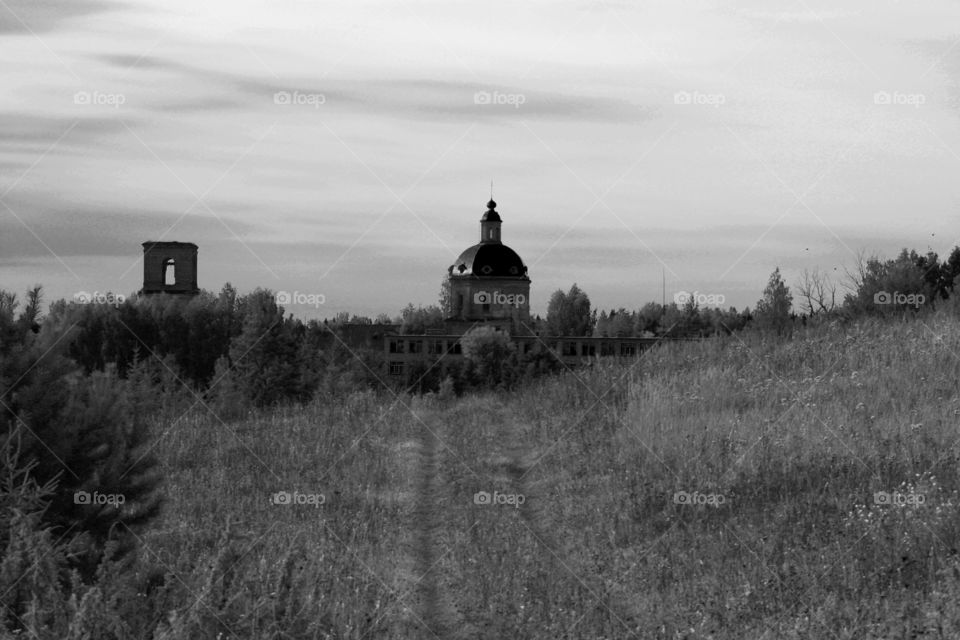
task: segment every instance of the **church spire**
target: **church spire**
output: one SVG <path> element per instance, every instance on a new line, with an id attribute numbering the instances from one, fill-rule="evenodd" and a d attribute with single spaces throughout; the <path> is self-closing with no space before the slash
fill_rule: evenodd
<path id="1" fill-rule="evenodd" d="M 487 204 L 487 210 L 481 218 L 481 243 L 492 243 L 501 244 L 501 227 L 502 221 L 496 210 L 496 203 L 492 198 Z"/>

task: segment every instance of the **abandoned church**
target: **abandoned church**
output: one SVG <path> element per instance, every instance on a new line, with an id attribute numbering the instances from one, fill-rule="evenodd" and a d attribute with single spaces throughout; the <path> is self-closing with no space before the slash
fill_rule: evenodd
<path id="1" fill-rule="evenodd" d="M 447 271 L 444 327 L 418 335 L 402 334 L 398 324 L 349 324 L 336 326 L 336 337 L 347 346 L 383 349 L 386 374 L 410 380 L 413 373 L 441 361 L 463 358 L 460 340 L 470 329 L 485 325 L 506 334 L 522 354 L 548 351 L 567 365 L 581 364 L 599 358 L 636 358 L 643 349 L 657 342 L 658 338 L 636 337 L 541 336 L 533 327 L 530 314 L 530 279 L 527 268 L 519 254 L 502 242 L 502 219 L 496 209 L 496 202 L 490 200 L 480 222 L 480 241 L 463 251 Z M 197 282 L 197 246 L 191 242 L 143 242 L 144 277 L 140 295 L 166 294 L 191 296 L 199 293 Z"/>

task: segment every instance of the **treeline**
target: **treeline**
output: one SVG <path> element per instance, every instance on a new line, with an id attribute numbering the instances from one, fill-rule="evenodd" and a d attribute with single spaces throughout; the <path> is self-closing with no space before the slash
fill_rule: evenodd
<path id="1" fill-rule="evenodd" d="M 444 330 L 444 314 L 439 306 L 415 307 L 409 304 L 394 318 L 383 314 L 374 319 L 342 313 L 330 320 L 304 322 L 286 313 L 269 290 L 259 289 L 242 296 L 228 283 L 217 295 L 206 291 L 195 297 L 149 296 L 116 304 L 79 304 L 60 300 L 52 304 L 43 324 L 46 332 L 61 337 L 67 356 L 85 372 L 114 371 L 120 379 L 133 379 L 142 388 L 178 389 L 233 411 L 290 401 L 303 402 L 321 393 L 331 397 L 344 389 L 381 386 L 388 381 L 381 341 L 361 346 L 343 336 L 344 328 L 355 325 L 381 325 L 384 333 L 419 334 Z M 534 317 L 523 331 L 544 336 L 649 337 L 708 337 L 753 328 L 782 334 L 823 315 L 850 317 L 928 309 L 951 297 L 960 268 L 960 247 L 944 262 L 934 253 L 921 254 L 904 249 L 895 259 L 860 258 L 854 269 L 847 271 L 842 302 L 838 302 L 838 283 L 822 271 L 804 272 L 792 292 L 776 269 L 753 310 L 700 305 L 696 297 L 664 305 L 652 302 L 635 309 L 596 310 L 587 293 L 575 284 L 567 291 L 557 290 L 550 296 L 546 318 Z M 416 391 L 434 391 L 445 382 L 458 393 L 474 387 L 514 386 L 530 378 L 558 370 L 559 363 L 541 354 L 515 354 L 508 344 L 502 349 L 496 345 L 475 350 L 460 361 L 423 364 L 414 379 Z M 33 330 L 40 329 L 39 290 L 29 293 L 25 315 Z M 473 353 L 498 354 L 504 359 L 492 376 L 489 354 L 481 357 Z"/>
<path id="2" fill-rule="evenodd" d="M 374 323 L 406 335 L 444 330 L 444 314 L 439 306 L 407 307 L 392 318 L 383 313 L 375 319 L 342 313 L 331 320 L 304 322 L 286 313 L 270 290 L 260 289 L 241 296 L 228 282 L 217 295 L 206 291 L 195 297 L 149 296 L 116 304 L 81 304 L 60 300 L 51 305 L 47 317 L 41 318 L 38 289 L 28 293 L 22 322 L 57 336 L 66 348 L 65 354 L 86 373 L 113 370 L 120 379 L 134 379 L 143 386 L 171 386 L 232 408 L 307 401 L 318 393 L 334 394 L 340 388 L 382 385 L 385 378 L 382 342 L 359 347 L 337 336 L 344 326 Z M 648 303 L 637 309 L 594 310 L 588 294 L 575 284 L 567 291 L 557 290 L 550 296 L 546 318 L 534 317 L 524 331 L 544 336 L 653 337 L 702 337 L 735 332 L 752 327 L 783 333 L 815 316 L 880 314 L 933 307 L 951 296 L 960 270 L 960 247 L 944 262 L 933 252 L 922 254 L 904 249 L 895 259 L 860 258 L 854 269 L 847 271 L 842 303 L 838 303 L 837 283 L 822 271 L 804 272 L 792 292 L 776 269 L 753 310 L 700 305 L 694 296 L 679 304 Z M 460 364 L 427 365 L 417 389 L 435 390 L 449 377 L 457 391 L 486 384 L 492 379 L 476 357 L 468 357 Z M 513 385 L 556 368 L 541 359 L 525 358 L 507 351 L 502 354 L 509 365 L 497 382 Z"/>

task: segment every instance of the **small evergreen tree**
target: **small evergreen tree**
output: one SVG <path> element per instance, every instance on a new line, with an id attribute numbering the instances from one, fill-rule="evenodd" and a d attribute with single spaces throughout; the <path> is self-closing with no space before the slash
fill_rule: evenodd
<path id="1" fill-rule="evenodd" d="M 763 298 L 757 302 L 755 313 L 755 319 L 761 329 L 774 332 L 779 336 L 789 334 L 792 327 L 790 315 L 793 299 L 789 288 L 784 281 L 777 266 L 771 275 L 763 294 Z"/>

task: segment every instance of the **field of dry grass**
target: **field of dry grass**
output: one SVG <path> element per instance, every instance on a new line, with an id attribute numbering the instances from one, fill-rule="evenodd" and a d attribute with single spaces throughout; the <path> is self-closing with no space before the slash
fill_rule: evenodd
<path id="1" fill-rule="evenodd" d="M 142 561 L 167 575 L 137 597 L 138 619 L 159 638 L 960 638 L 960 584 L 957 443 L 960 437 L 960 328 L 950 316 L 820 327 L 781 344 L 754 336 L 670 345 L 647 352 L 633 367 L 596 366 L 541 381 L 519 392 L 452 397 L 355 393 L 349 397 L 222 423 L 200 408 L 174 424 L 158 424 L 168 500 L 163 518 L 143 540 Z M 273 504 L 276 492 L 289 492 L 292 504 Z"/>

